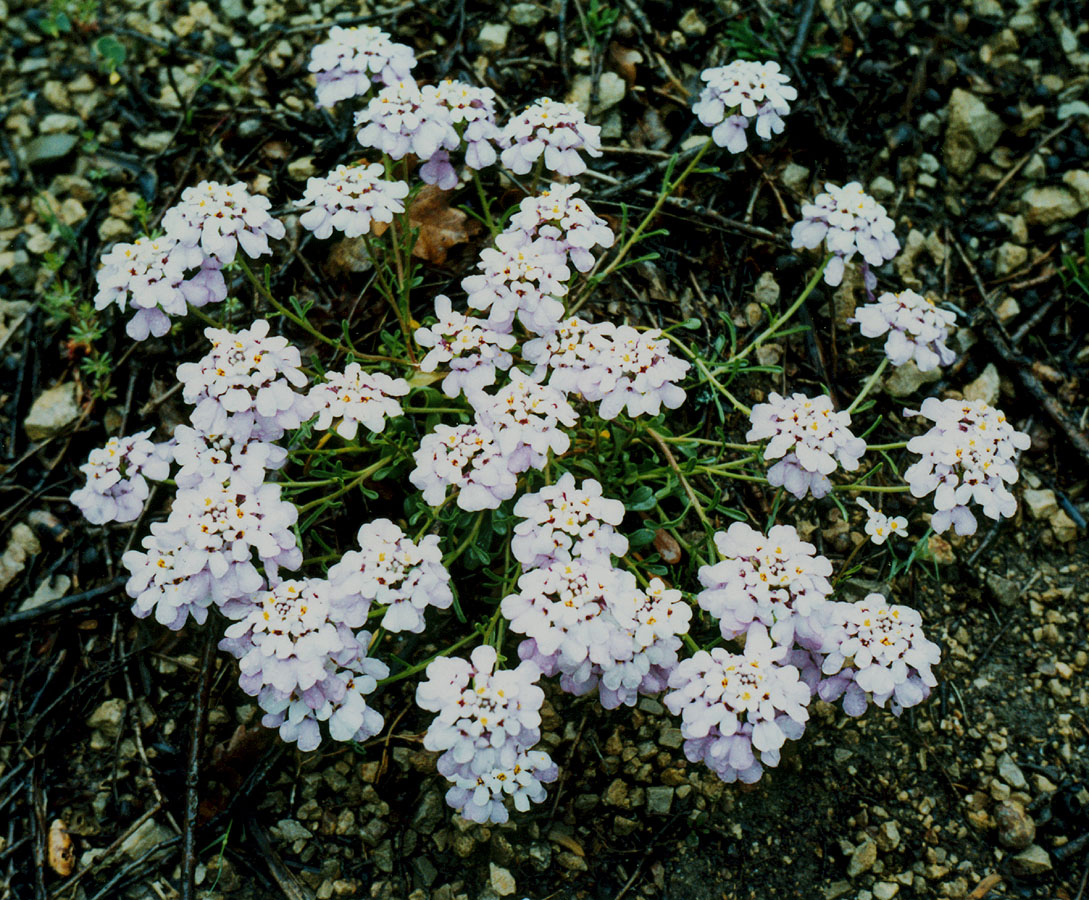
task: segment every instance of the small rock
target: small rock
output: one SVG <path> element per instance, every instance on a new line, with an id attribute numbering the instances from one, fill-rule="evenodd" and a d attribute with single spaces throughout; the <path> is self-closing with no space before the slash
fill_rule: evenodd
<path id="1" fill-rule="evenodd" d="M 879 827 L 876 839 L 879 849 L 886 852 L 896 849 L 900 843 L 900 835 L 896 823 L 891 821 L 886 821 Z"/>
<path id="2" fill-rule="evenodd" d="M 166 150 L 170 145 L 174 136 L 172 131 L 161 130 L 142 133 L 138 133 L 134 135 L 133 140 L 139 147 L 152 153 L 160 153 Z"/>
<path id="3" fill-rule="evenodd" d="M 78 116 L 60 113 L 53 113 L 42 118 L 38 125 L 39 132 L 43 135 L 50 135 L 74 131 L 82 125 L 82 121 Z"/>
<path id="4" fill-rule="evenodd" d="M 174 837 L 174 833 L 169 829 L 158 823 L 154 819 L 150 819 L 142 825 L 122 843 L 119 849 L 121 853 L 134 860 L 139 858 L 159 844 L 169 840 Z"/>
<path id="5" fill-rule="evenodd" d="M 1089 171 L 1083 170 L 1071 170 L 1063 174 L 1063 183 L 1073 191 L 1079 203 L 1083 209 L 1089 208 Z"/>
<path id="6" fill-rule="evenodd" d="M 1066 543 L 1075 540 L 1078 536 L 1078 528 L 1076 524 L 1064 510 L 1060 509 L 1049 515 L 1049 522 L 1056 539 L 1062 543 Z"/>
<path id="7" fill-rule="evenodd" d="M 490 863 L 490 885 L 498 896 L 507 896 L 514 893 L 516 889 L 516 883 L 514 877 L 508 869 L 498 866 L 494 863 Z"/>
<path id="8" fill-rule="evenodd" d="M 483 26 L 479 32 L 478 39 L 481 49 L 487 52 L 499 52 L 505 48 L 511 27 L 510 23 L 500 22 L 493 22 Z"/>
<path id="9" fill-rule="evenodd" d="M 38 554 L 41 550 L 41 546 L 35 533 L 27 524 L 19 522 L 11 530 L 8 542 L 0 558 L 0 592 L 4 589 L 25 569 L 29 558 Z"/>
<path id="10" fill-rule="evenodd" d="M 837 900 L 852 891 L 852 886 L 850 882 L 845 880 L 839 880 L 829 884 L 824 891 L 824 900 Z"/>
<path id="11" fill-rule="evenodd" d="M 886 393 L 895 398 L 900 398 L 908 396 L 916 392 L 921 386 L 940 380 L 941 376 L 940 368 L 925 372 L 921 372 L 912 360 L 903 365 L 895 368 L 893 372 L 884 382 L 884 389 Z"/>
<path id="12" fill-rule="evenodd" d="M 1007 324 L 1017 317 L 1020 313 L 1020 306 L 1014 298 L 1010 297 L 1006 297 L 995 307 L 994 312 L 996 317 L 1003 325 Z"/>
<path id="13" fill-rule="evenodd" d="M 999 843 L 1012 850 L 1021 850 L 1026 848 L 1033 842 L 1036 832 L 1035 822 L 1022 804 L 1014 800 L 1007 800 L 999 803 L 995 808 L 994 816 L 998 832 Z"/>
<path id="14" fill-rule="evenodd" d="M 780 287 L 771 271 L 765 271 L 759 277 L 754 288 L 754 299 L 757 304 L 773 306 L 778 302 L 781 292 Z M 764 314 L 761 309 L 760 314 Z"/>
<path id="15" fill-rule="evenodd" d="M 61 598 L 65 595 L 71 586 L 71 578 L 66 575 L 57 575 L 40 582 L 34 593 L 21 604 L 18 609 L 20 612 L 35 608 Z"/>
<path id="16" fill-rule="evenodd" d="M 439 792 L 435 790 L 431 790 L 425 793 L 411 820 L 412 827 L 417 831 L 423 834 L 429 834 L 433 833 L 445 817 L 445 805 Z"/>
<path id="17" fill-rule="evenodd" d="M 607 71 L 602 73 L 598 83 L 598 97 L 593 112 L 598 114 L 615 106 L 624 98 L 627 86 L 622 77 L 613 71 Z"/>
<path id="18" fill-rule="evenodd" d="M 606 805 L 618 807 L 627 809 L 630 805 L 629 790 L 625 782 L 619 778 L 613 780 L 607 788 L 603 796 L 603 801 Z"/>
<path id="19" fill-rule="evenodd" d="M 971 168 L 979 152 L 989 152 L 996 145 L 1003 130 L 1002 120 L 989 110 L 982 100 L 964 89 L 956 88 L 952 93 L 947 109 L 948 122 L 943 149 L 943 156 L 947 167 L 953 174 L 962 175 Z"/>
<path id="20" fill-rule="evenodd" d="M 1014 790 L 1021 790 L 1027 788 L 1027 782 L 1023 773 L 1008 753 L 1004 753 L 999 758 L 997 762 L 997 772 L 999 777 Z"/>
<path id="21" fill-rule="evenodd" d="M 811 171 L 809 168 L 792 162 L 787 165 L 783 170 L 780 177 L 783 184 L 788 190 L 794 191 L 800 193 L 807 193 Z"/>
<path id="22" fill-rule="evenodd" d="M 78 138 L 71 134 L 51 134 L 41 136 L 29 142 L 24 149 L 24 160 L 28 166 L 44 164 L 63 158 L 71 152 L 78 142 Z"/>
<path id="23" fill-rule="evenodd" d="M 1047 225 L 1076 217 L 1081 211 L 1082 207 L 1077 198 L 1066 188 L 1055 186 L 1032 187 L 1022 195 L 1026 220 L 1029 225 Z"/>
<path id="24" fill-rule="evenodd" d="M 945 539 L 940 536 L 935 534 L 930 536 L 928 540 L 928 552 L 931 559 L 939 565 L 952 565 L 955 561 L 955 556 L 953 552 L 952 545 Z"/>
<path id="25" fill-rule="evenodd" d="M 849 877 L 853 878 L 871 869 L 877 860 L 877 846 L 872 840 L 865 840 L 854 849 L 848 865 L 847 873 Z"/>
<path id="26" fill-rule="evenodd" d="M 41 441 L 54 436 L 77 419 L 80 414 L 77 393 L 77 385 L 73 382 L 66 382 L 44 391 L 34 402 L 29 413 L 24 421 L 24 428 L 28 438 L 32 441 Z"/>
<path id="27" fill-rule="evenodd" d="M 1000 387 L 999 375 L 996 367 L 993 363 L 989 363 L 979 377 L 964 388 L 964 397 L 969 400 L 980 400 L 993 407 L 998 403 Z"/>
<path id="28" fill-rule="evenodd" d="M 996 252 L 995 261 L 995 274 L 1001 277 L 1014 271 L 1024 264 L 1028 258 L 1028 252 L 1026 248 L 1013 243 L 1006 242 L 999 246 Z"/>
<path id="29" fill-rule="evenodd" d="M 104 702 L 97 707 L 86 721 L 88 727 L 101 732 L 108 740 L 113 741 L 119 736 L 126 708 L 126 701 L 120 698 L 116 698 Z"/>
<path id="30" fill-rule="evenodd" d="M 313 156 L 303 156 L 292 160 L 287 167 L 288 176 L 293 180 L 302 181 L 316 174 L 316 170 Z"/>
<path id="31" fill-rule="evenodd" d="M 674 794 L 674 788 L 663 786 L 652 786 L 647 788 L 646 793 L 647 813 L 655 815 L 667 815 L 670 811 Z"/>
<path id="32" fill-rule="evenodd" d="M 1048 853 L 1041 846 L 1033 844 L 1012 858 L 1011 865 L 1014 872 L 1021 875 L 1037 875 L 1052 870 L 1052 864 Z"/>
<path id="33" fill-rule="evenodd" d="M 1056 115 L 1059 120 L 1063 120 L 1077 116 L 1089 116 L 1089 104 L 1081 100 L 1074 100 L 1063 103 L 1058 106 Z"/>
<path id="34" fill-rule="evenodd" d="M 666 727 L 661 730 L 659 738 L 659 743 L 664 747 L 672 749 L 678 749 L 683 745 L 684 739 L 681 729 L 674 727 Z"/>
<path id="35" fill-rule="evenodd" d="M 873 885 L 872 894 L 876 900 L 892 900 L 899 892 L 900 885 L 892 882 L 879 882 Z"/>
<path id="36" fill-rule="evenodd" d="M 547 12 L 544 8 L 533 3 L 516 3 L 511 8 L 508 14 L 509 21 L 514 25 L 530 27 L 538 25 L 545 17 Z"/>
<path id="37" fill-rule="evenodd" d="M 879 200 L 890 198 L 895 194 L 896 188 L 893 182 L 885 176 L 878 176 L 871 181 L 869 188 L 869 193 L 875 198 Z"/>
<path id="38" fill-rule="evenodd" d="M 691 8 L 684 13 L 678 23 L 679 27 L 684 34 L 693 37 L 702 37 L 708 30 L 707 26 L 695 8 Z"/>
<path id="39" fill-rule="evenodd" d="M 273 836 L 285 841 L 291 841 L 306 840 L 312 838 L 312 832 L 307 829 L 294 819 L 282 819 L 269 829 L 270 833 Z"/>
<path id="40" fill-rule="evenodd" d="M 995 597 L 1002 605 L 1011 606 L 1015 604 L 1019 598 L 1021 591 L 1016 582 L 993 573 L 988 573 L 986 577 L 987 586 Z"/>

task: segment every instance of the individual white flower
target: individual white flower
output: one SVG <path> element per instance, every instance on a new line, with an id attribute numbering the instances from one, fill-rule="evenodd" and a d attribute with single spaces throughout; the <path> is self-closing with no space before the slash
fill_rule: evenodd
<path id="1" fill-rule="evenodd" d="M 594 260 L 591 250 L 594 246 L 611 247 L 616 237 L 604 219 L 597 216 L 586 203 L 575 195 L 580 189 L 579 185 L 553 183 L 537 196 L 526 197 L 521 202 L 518 211 L 511 218 L 506 232 L 520 235 L 525 244 L 540 237 L 556 242 L 578 271 L 585 272 L 592 268 Z"/>
<path id="2" fill-rule="evenodd" d="M 441 150 L 455 150 L 461 141 L 451 120 L 449 110 L 435 101 L 433 95 L 423 93 L 412 79 L 403 79 L 381 90 L 369 103 L 366 108 L 356 113 L 354 123 L 359 128 L 357 139 L 362 146 L 376 149 L 397 161 L 410 153 L 423 160 L 428 160 Z"/>
<path id="3" fill-rule="evenodd" d="M 831 483 L 827 477 L 837 469 L 837 462 L 846 471 L 855 471 L 866 448 L 865 441 L 854 436 L 849 429 L 851 420 L 848 412 L 835 412 L 830 397 L 823 395 L 811 399 L 798 392 L 787 398 L 772 391 L 767 402 L 754 405 L 750 418 L 751 427 L 745 437 L 748 442 L 770 439 L 764 453 L 764 459 L 782 459 L 766 473 L 770 485 L 783 487 L 800 500 L 810 491 L 816 499 L 830 493 Z"/>
<path id="4" fill-rule="evenodd" d="M 573 474 L 565 472 L 554 485 L 545 486 L 536 492 L 523 494 L 514 505 L 513 514 L 523 520 L 515 526 L 511 546 L 514 557 L 527 569 L 540 567 L 557 560 L 568 560 L 575 556 L 610 564 L 610 555 L 623 556 L 628 550 L 628 540 L 613 529 L 624 519 L 625 511 L 622 501 L 603 498 L 601 484 L 593 479 L 586 479 L 576 488 Z"/>
<path id="5" fill-rule="evenodd" d="M 468 295 L 467 301 L 470 308 L 488 311 L 491 328 L 500 331 L 510 331 L 516 316 L 526 329 L 536 334 L 548 334 L 555 328 L 563 316 L 563 304 L 558 298 L 567 295 L 570 274 L 565 257 L 554 241 L 538 239 L 525 244 L 514 234 L 502 233 L 496 239 L 496 248 L 486 248 L 481 252 L 478 267 L 483 273 L 463 278 L 461 285 Z"/>
<path id="6" fill-rule="evenodd" d="M 312 50 L 308 70 L 316 75 L 316 90 L 318 106 L 332 107 L 339 101 L 365 95 L 374 83 L 390 84 L 410 77 L 416 61 L 412 48 L 404 44 L 392 42 L 389 34 L 373 26 L 331 27 L 326 41 L 318 44 Z"/>
<path id="7" fill-rule="evenodd" d="M 887 358 L 896 367 L 913 360 L 920 372 L 927 372 L 952 363 L 957 356 L 945 343 L 956 320 L 956 313 L 937 307 L 933 301 L 911 290 L 905 290 L 898 293 L 885 292 L 878 297 L 876 302 L 859 307 L 850 322 L 858 322 L 862 335 L 872 338 L 888 334 L 884 347 Z"/>
<path id="8" fill-rule="evenodd" d="M 810 692 L 795 666 L 782 664 L 788 648 L 774 645 L 762 625 L 755 625 L 749 630 L 743 654 L 732 654 L 722 648 L 699 652 L 678 664 L 669 679 L 670 691 L 662 700 L 673 715 L 681 715 L 685 755 L 691 762 L 702 761 L 724 782 L 755 782 L 762 776 L 764 766 L 778 766 L 781 748 L 787 740 L 800 738 L 807 720 Z"/>
<path id="9" fill-rule="evenodd" d="M 698 577 L 704 588 L 697 597 L 699 605 L 717 619 L 723 638 L 733 639 L 747 632 L 754 622 L 767 627 L 773 640 L 784 647 L 796 642 L 816 650 L 821 644 L 821 625 L 818 616 L 832 591 L 829 579 L 833 564 L 825 557 L 817 554 L 813 545 L 800 539 L 795 527 L 787 525 L 773 525 L 766 536 L 744 523 L 736 522 L 725 532 L 716 532 L 714 539 L 717 549 L 724 559 L 720 562 L 699 567 Z"/>
<path id="10" fill-rule="evenodd" d="M 641 415 L 656 416 L 662 407 L 674 410 L 683 404 L 687 394 L 676 382 L 683 380 L 691 364 L 670 354 L 668 341 L 657 328 L 641 331 L 626 325 L 596 329 L 590 333 L 600 351 L 588 374 L 594 376 L 579 380 L 579 391 L 586 400 L 599 401 L 598 414 L 603 419 L 613 419 L 623 410 L 632 418 Z M 586 355 L 590 357 L 594 350 L 587 348 Z"/>
<path id="11" fill-rule="evenodd" d="M 752 120 L 756 119 L 756 133 L 765 140 L 783 131 L 785 124 L 782 117 L 790 112 L 789 102 L 797 98 L 797 91 L 789 82 L 789 78 L 775 61 L 761 62 L 738 60 L 726 66 L 703 70 L 700 78 L 707 83 L 692 110 L 703 124 L 713 128 L 712 138 L 716 144 L 735 154 L 743 152 L 748 146 L 746 132 Z"/>
<path id="12" fill-rule="evenodd" d="M 178 488 L 185 490 L 199 489 L 206 482 L 223 484 L 229 481 L 237 485 L 242 484 L 255 488 L 264 482 L 267 472 L 281 468 L 287 457 L 287 450 L 273 443 L 254 440 L 238 440 L 229 435 L 210 435 L 186 425 L 178 425 L 174 431 L 173 455 L 180 468 L 174 479 Z"/>
<path id="13" fill-rule="evenodd" d="M 591 157 L 601 157 L 600 127 L 587 124 L 583 113 L 574 105 L 558 102 L 545 97 L 537 100 L 522 112 L 508 120 L 499 137 L 502 164 L 518 175 L 528 174 L 542 156 L 545 169 L 573 178 L 583 173 L 587 167 L 579 152 L 584 152 Z"/>
<path id="14" fill-rule="evenodd" d="M 456 504 L 467 512 L 496 508 L 516 494 L 517 480 L 501 453 L 493 432 L 488 427 L 478 424 L 453 427 L 440 424 L 421 440 L 419 448 L 413 455 L 416 466 L 409 475 L 410 482 L 420 490 L 426 503 L 435 507 L 444 501 L 447 489 L 452 485 L 459 488 Z"/>
<path id="15" fill-rule="evenodd" d="M 904 471 L 904 478 L 916 498 L 934 493 L 935 514 L 931 517 L 931 527 L 940 535 L 952 525 L 958 535 L 972 535 L 978 524 L 969 507 L 970 502 L 978 504 L 987 517 L 994 520 L 1015 515 L 1017 501 L 1006 485 L 1018 480 L 1017 453 L 1030 447 L 1030 436 L 1014 429 L 1003 413 L 980 401 L 927 398 L 918 412 L 905 410 L 905 415 L 920 415 L 935 423 L 929 431 L 910 440 L 907 445 L 908 452 L 920 454 L 922 458 Z"/>
<path id="16" fill-rule="evenodd" d="M 453 601 L 449 574 L 443 565 L 438 535 L 428 535 L 416 544 L 395 524 L 387 519 L 377 519 L 362 526 L 356 536 L 361 549 L 347 552 L 329 570 L 330 595 L 339 619 L 354 627 L 364 624 L 373 602 L 388 607 L 380 624 L 389 632 L 422 632 L 425 624 L 424 613 L 428 606 L 446 610 Z"/>
<path id="17" fill-rule="evenodd" d="M 900 244 L 894 233 L 894 223 L 883 206 L 866 193 L 857 181 L 840 187 L 826 182 L 825 192 L 818 194 L 813 203 L 802 205 L 802 219 L 792 227 L 792 247 L 797 248 L 814 248 L 824 242 L 827 250 L 833 257 L 824 270 L 824 282 L 835 287 L 841 283 L 846 263 L 858 252 L 863 258 L 862 270 L 866 287 L 872 292 L 878 282 L 870 267 L 877 267 L 894 258 L 900 249 Z"/>
<path id="18" fill-rule="evenodd" d="M 511 370 L 509 383 L 494 394 L 476 393 L 469 398 L 479 422 L 489 428 L 510 471 L 519 473 L 531 468 L 544 468 L 550 450 L 557 455 L 563 455 L 570 448 L 570 437 L 563 428 L 572 428 L 579 417 L 560 391 L 536 381 L 516 368 Z"/>
<path id="19" fill-rule="evenodd" d="M 390 223 L 394 215 L 405 212 L 403 201 L 410 190 L 404 181 L 389 181 L 384 178 L 384 168 L 378 163 L 368 165 L 347 166 L 339 165 L 325 176 L 309 178 L 299 207 L 312 207 L 300 216 L 299 223 L 322 239 L 328 238 L 335 229 L 349 239 L 368 234 L 374 222 Z"/>
<path id="20" fill-rule="evenodd" d="M 468 397 L 495 383 L 497 370 L 508 370 L 514 361 L 509 351 L 517 343 L 514 335 L 494 330 L 488 321 L 453 311 L 450 299 L 444 295 L 437 295 L 435 299 L 436 325 L 418 328 L 414 336 L 418 345 L 430 349 L 420 362 L 420 371 L 428 373 L 448 364 L 450 371 L 442 383 L 443 393 L 452 398 L 464 393 Z"/>
<path id="21" fill-rule="evenodd" d="M 198 185 L 185 189 L 178 204 L 166 211 L 162 223 L 165 233 L 183 247 L 197 247 L 224 266 L 233 261 L 239 246 L 251 258 L 272 253 L 268 240 L 284 238 L 285 224 L 269 215 L 270 203 L 267 197 L 251 194 L 243 182 L 227 185 L 203 180 Z"/>
<path id="22" fill-rule="evenodd" d="M 325 376 L 326 381 L 311 388 L 308 397 L 318 416 L 313 426 L 318 431 L 328 430 L 336 422 L 335 431 L 346 440 L 354 440 L 360 424 L 373 433 L 382 433 L 387 419 L 402 416 L 402 408 L 397 398 L 408 394 L 410 387 L 406 380 L 392 377 L 380 372 L 365 372 L 358 363 L 350 363 L 342 373 L 328 371 Z"/>
<path id="23" fill-rule="evenodd" d="M 899 715 L 902 709 L 921 703 L 937 683 L 931 668 L 940 662 L 940 648 L 924 636 L 920 613 L 908 607 L 892 605 L 880 594 L 872 593 L 856 603 L 837 602 L 829 605 L 828 622 L 836 633 L 831 650 L 824 658 L 821 671 L 825 678 L 816 686 L 820 698 L 832 703 L 842 695 L 844 712 L 852 716 L 862 715 L 871 699 L 881 708 L 889 700 L 892 713 Z"/>
<path id="24" fill-rule="evenodd" d="M 901 516 L 890 517 L 875 508 L 863 498 L 858 498 L 857 503 L 867 512 L 867 519 L 864 528 L 872 543 L 876 545 L 882 545 L 889 538 L 894 535 L 907 535 L 907 519 Z"/>
<path id="25" fill-rule="evenodd" d="M 140 619 L 153 614 L 157 621 L 175 631 L 181 629 L 190 617 L 198 624 L 205 623 L 210 605 L 218 600 L 232 599 L 232 590 L 222 591 L 225 586 L 222 580 L 214 580 L 204 566 L 203 556 L 189 552 L 183 534 L 164 523 L 159 522 L 151 524 L 151 533 L 142 539 L 143 550 L 129 550 L 122 555 L 122 563 L 131 574 L 124 589 L 134 601 L 131 612 Z M 260 585 L 260 576 L 253 569 L 251 577 L 246 583 L 233 585 L 233 590 L 257 589 Z"/>
<path id="26" fill-rule="evenodd" d="M 235 333 L 211 327 L 205 329 L 205 335 L 212 343 L 212 350 L 197 363 L 184 363 L 178 367 L 178 378 L 183 384 L 183 399 L 196 407 L 191 417 L 194 426 L 207 434 L 223 434 L 229 431 L 236 439 L 245 440 L 251 436 L 272 441 L 281 437 L 285 430 L 296 428 L 311 415 L 311 405 L 305 396 L 295 392 L 292 388 L 306 386 L 307 380 L 301 369 L 300 352 L 281 336 L 269 336 L 269 322 L 257 319 L 251 327 Z"/>
<path id="27" fill-rule="evenodd" d="M 117 243 L 102 257 L 101 266 L 96 275 L 98 290 L 94 298 L 95 309 L 102 310 L 115 303 L 121 311 L 135 310 L 135 314 L 126 325 L 126 332 L 130 338 L 141 342 L 149 336 L 161 337 L 170 330 L 170 316 L 185 316 L 189 305 L 199 307 L 226 299 L 227 289 L 218 261 L 205 255 L 199 247 L 179 245 L 173 237 L 165 235 L 157 239 L 140 237 L 133 243 Z M 197 270 L 187 278 L 185 273 Z"/>
<path id="28" fill-rule="evenodd" d="M 139 518 L 149 494 L 146 478 L 161 482 L 169 476 L 170 466 L 167 458 L 157 445 L 148 439 L 152 428 L 126 437 L 111 437 L 102 448 L 94 449 L 80 469 L 86 477 L 86 485 L 70 494 L 70 500 L 91 524 L 99 525 L 114 521 L 131 522 Z"/>

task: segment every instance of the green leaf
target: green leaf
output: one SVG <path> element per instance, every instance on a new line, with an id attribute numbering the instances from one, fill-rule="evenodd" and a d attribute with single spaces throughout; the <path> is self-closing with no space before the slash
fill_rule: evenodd
<path id="1" fill-rule="evenodd" d="M 633 493 L 626 503 L 626 508 L 631 511 L 646 511 L 654 508 L 657 502 L 654 493 L 648 485 L 640 485 Z"/>

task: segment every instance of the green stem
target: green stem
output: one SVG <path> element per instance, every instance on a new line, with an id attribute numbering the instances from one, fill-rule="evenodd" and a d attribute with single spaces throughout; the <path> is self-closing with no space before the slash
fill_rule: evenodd
<path id="1" fill-rule="evenodd" d="M 731 404 L 737 410 L 747 416 L 751 416 L 751 408 L 742 403 L 726 388 L 718 381 L 705 365 L 702 359 L 670 334 L 664 335 L 686 355 L 694 362 L 696 366 L 704 376 Z"/>
<path id="2" fill-rule="evenodd" d="M 832 490 L 836 492 L 851 491 L 862 491 L 884 493 L 900 493 L 910 491 L 909 485 L 885 486 L 872 486 L 861 484 L 849 484 L 847 485 L 834 485 Z"/>
<path id="3" fill-rule="evenodd" d="M 353 480 L 337 490 L 297 508 L 300 515 L 337 497 L 353 489 L 382 468 L 394 460 L 394 456 L 386 456 L 360 472 Z"/>
<path id="4" fill-rule="evenodd" d="M 420 407 L 404 406 L 402 409 L 403 413 L 410 414 L 452 413 L 459 414 L 468 414 L 472 411 L 463 408 L 447 407 Z"/>
<path id="5" fill-rule="evenodd" d="M 487 197 L 478 171 L 474 170 L 473 175 L 473 179 L 484 215 L 486 224 L 493 237 L 497 231 L 497 227 L 490 210 L 491 203 Z"/>
<path id="6" fill-rule="evenodd" d="M 871 375 L 846 411 L 849 414 L 855 412 L 854 411 L 878 382 L 880 378 L 889 365 L 889 360 L 887 356 L 882 359 L 879 366 Z"/>
<path id="7" fill-rule="evenodd" d="M 794 315 L 818 284 L 828 264 L 832 258 L 832 254 L 828 254 L 799 296 L 790 307 L 750 344 L 740 352 L 732 356 L 728 362 L 732 363 L 743 359 L 762 344 L 775 335 L 790 318 Z"/>
<path id="8" fill-rule="evenodd" d="M 478 637 L 478 632 L 474 630 L 464 637 L 424 661 L 377 682 L 380 687 L 405 679 L 423 670 L 432 662 L 437 659 L 448 655 Z"/>
<path id="9" fill-rule="evenodd" d="M 648 435 L 657 443 L 670 467 L 677 476 L 689 500 L 696 512 L 699 519 L 706 529 L 713 530 L 713 526 L 706 514 L 694 491 L 680 468 L 668 446 L 657 432 L 651 428 L 646 428 Z"/>
<path id="10" fill-rule="evenodd" d="M 867 451 L 886 451 L 906 448 L 907 444 L 906 440 L 905 441 L 899 442 L 884 444 L 877 444 L 867 445 Z"/>
<path id="11" fill-rule="evenodd" d="M 471 543 L 476 539 L 482 524 L 486 511 L 481 511 L 477 516 L 469 533 L 459 546 L 449 554 L 443 558 L 443 565 L 449 567 L 454 561 L 460 557 Z"/>

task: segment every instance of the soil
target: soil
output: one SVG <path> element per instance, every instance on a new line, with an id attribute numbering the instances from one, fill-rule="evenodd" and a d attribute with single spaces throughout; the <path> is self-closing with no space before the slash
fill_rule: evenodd
<path id="1" fill-rule="evenodd" d="M 198 778 L 197 898 L 493 900 L 515 883 L 515 898 L 750 900 L 918 897 L 1083 899 L 1089 870 L 1089 718 L 1086 499 L 1086 289 L 1069 274 L 1085 264 L 1089 145 L 1089 28 L 1079 4 L 1055 0 L 936 2 L 713 2 L 685 7 L 649 0 L 541 4 L 406 3 L 389 10 L 336 2 L 63 2 L 44 5 L 0 0 L 0 111 L 0 548 L 0 898 L 171 898 L 184 895 L 186 778 Z M 602 286 L 598 314 L 650 325 L 698 317 L 692 339 L 710 347 L 733 326 L 744 341 L 764 315 L 753 303 L 769 274 L 789 304 L 815 262 L 788 247 L 788 226 L 822 182 L 859 180 L 889 208 L 906 249 L 881 280 L 929 291 L 963 312 L 958 363 L 922 392 L 954 397 L 996 367 L 1002 407 L 1034 440 L 1021 459 L 1023 488 L 1055 492 L 1055 509 L 1022 503 L 1016 518 L 966 539 L 931 541 L 931 560 L 894 582 L 893 597 L 918 609 L 944 654 L 935 695 L 900 718 L 873 709 L 859 721 L 819 702 L 806 734 L 756 786 L 728 786 L 682 757 L 677 723 L 654 698 L 614 712 L 549 687 L 543 740 L 563 772 L 545 803 L 499 827 L 474 826 L 451 815 L 406 682 L 383 692 L 387 729 L 368 744 L 300 754 L 260 726 L 255 704 L 236 686 L 234 661 L 206 653 L 203 631 L 172 632 L 130 616 L 119 558 L 138 536 L 130 526 L 88 527 L 68 500 L 88 452 L 110 434 L 177 425 L 186 409 L 169 391 L 177 363 L 201 351 L 200 322 L 135 346 L 117 326 L 88 344 L 50 316 L 41 299 L 60 283 L 89 303 L 98 258 L 111 242 L 133 238 L 145 203 L 152 220 L 202 177 L 255 183 L 282 210 L 312 175 L 355 155 L 349 110 L 317 111 L 305 62 L 329 23 L 363 18 L 416 47 L 420 77 L 458 76 L 491 85 L 512 110 L 543 94 L 602 102 L 606 73 L 619 74 L 624 97 L 590 118 L 604 125 L 608 151 L 583 181 L 583 196 L 615 222 L 651 208 L 667 156 L 703 131 L 688 109 L 702 69 L 746 53 L 782 59 L 801 93 L 783 136 L 692 178 L 659 217 L 644 260 Z M 802 321 L 812 329 L 771 345 L 759 362 L 783 367 L 782 384 L 850 399 L 874 359 L 845 322 L 862 291 L 854 283 L 839 291 L 818 288 Z M 319 328 L 346 316 L 357 341 L 374 340 L 381 302 L 363 295 L 348 247 L 330 253 L 294 232 L 271 274 L 277 288 L 314 302 Z M 853 546 L 849 527 L 830 504 L 795 511 L 818 548 L 839 566 Z M 428 267 L 425 296 L 456 287 L 484 240 L 467 234 Z M 75 384 L 74 409 L 55 433 L 34 439 L 24 422 L 47 388 Z M 971 123 L 967 151 L 950 137 L 955 92 L 967 93 L 997 118 Z M 194 709 L 207 675 L 207 733 L 194 767 L 189 760 Z M 108 349 L 113 396 L 97 397 L 85 357 Z M 880 395 L 875 409 L 894 422 L 921 397 Z M 716 433 L 741 442 L 746 425 L 735 415 Z M 851 591 L 881 574 L 864 557 Z M 1046 211 L 1039 190 L 1059 191 L 1069 204 Z M 768 511 L 758 491 L 739 492 L 740 506 Z M 688 414 L 698 422 L 713 406 L 698 394 Z M 110 75 L 108 37 L 125 51 Z M 750 401 L 769 385 L 751 379 L 741 388 Z M 425 659 L 429 643 L 397 648 Z"/>

